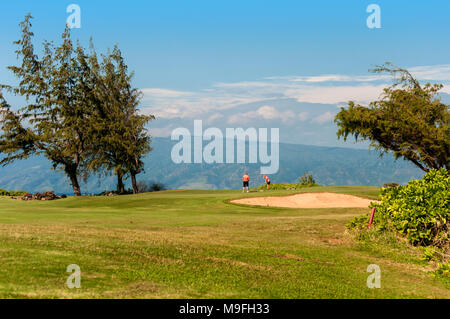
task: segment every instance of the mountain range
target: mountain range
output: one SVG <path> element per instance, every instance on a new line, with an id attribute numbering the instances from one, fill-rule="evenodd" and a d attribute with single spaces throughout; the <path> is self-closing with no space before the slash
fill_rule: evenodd
<path id="1" fill-rule="evenodd" d="M 412 179 L 420 178 L 424 173 L 410 163 L 401 159 L 395 160 L 390 154 L 380 158 L 377 152 L 368 150 L 338 147 L 327 147 L 280 143 L 279 148 L 280 160 L 278 173 L 270 176 L 272 183 L 295 183 L 304 172 L 312 173 L 317 183 L 323 185 L 359 185 L 380 186 L 385 183 L 392 182 L 403 184 Z M 172 161 L 171 156 L 172 147 L 178 142 L 167 138 L 154 137 L 152 144 L 153 150 L 144 158 L 145 172 L 138 175 L 138 181 L 151 181 L 163 183 L 169 189 L 239 189 L 241 185 L 241 177 L 246 170 L 251 178 L 251 186 L 260 185 L 263 181 L 260 171 L 261 164 L 177 164 Z M 11 190 L 24 190 L 30 192 L 39 192 L 52 190 L 60 194 L 72 194 L 71 186 L 62 172 L 53 170 L 50 162 L 42 156 L 36 156 L 25 160 L 19 161 L 5 167 L 0 167 L 0 188 Z M 97 193 L 115 189 L 115 177 L 110 175 L 102 177 L 92 176 L 82 184 L 82 192 L 86 194 Z"/>

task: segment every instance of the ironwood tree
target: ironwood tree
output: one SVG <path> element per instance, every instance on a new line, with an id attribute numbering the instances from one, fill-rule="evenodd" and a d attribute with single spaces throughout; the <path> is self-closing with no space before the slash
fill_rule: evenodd
<path id="1" fill-rule="evenodd" d="M 136 175 L 142 172 L 144 168 L 142 157 L 151 150 L 151 138 L 146 129 L 148 122 L 154 119 L 153 115 L 140 114 L 137 108 L 141 99 L 141 92 L 130 85 L 134 74 L 129 72 L 119 49 L 116 45 L 112 51 L 103 57 L 100 64 L 94 51 L 91 57 L 90 62 L 95 74 L 99 88 L 96 92 L 97 100 L 102 101 L 98 106 L 94 119 L 95 124 L 93 136 L 94 145 L 89 164 L 90 168 L 95 171 L 113 171 L 117 178 L 117 192 L 121 194 L 125 193 L 125 186 L 123 180 L 128 174 L 131 178 L 133 193 L 138 193 Z"/>
<path id="2" fill-rule="evenodd" d="M 372 71 L 376 73 L 388 72 L 395 79 L 392 85 L 384 89 L 383 93 L 379 100 L 371 102 L 367 107 L 352 102 L 348 102 L 348 108 L 342 108 L 335 118 L 338 127 L 337 136 L 346 140 L 350 134 L 357 141 L 370 141 L 370 145 L 381 152 L 380 156 L 391 151 L 395 158 L 403 158 L 410 161 L 427 173 L 430 169 L 449 168 L 450 140 L 450 117 L 449 106 L 441 101 L 438 94 L 443 85 L 426 83 L 422 86 L 417 79 L 413 77 L 409 71 L 395 66 L 390 63 L 378 66 Z"/>
<path id="3" fill-rule="evenodd" d="M 101 169 L 113 170 L 118 175 L 118 193 L 125 193 L 123 178 L 128 174 L 132 180 L 133 190 L 137 192 L 136 175 L 143 170 L 142 157 L 151 150 L 150 144 L 151 138 L 145 127 L 154 116 L 140 114 L 138 109 L 141 93 L 131 85 L 133 74 L 129 73 L 121 53 L 117 46 L 103 58 L 103 62 L 99 64 L 94 50 L 88 55 L 80 44 L 74 45 L 70 37 L 70 31 L 67 26 L 62 36 L 62 43 L 57 48 L 50 42 L 44 42 L 43 55 L 40 59 L 35 52 L 32 40 L 34 35 L 31 30 L 31 15 L 27 15 L 21 24 L 22 38 L 14 43 L 18 46 L 16 53 L 21 63 L 17 66 L 8 67 L 19 81 L 18 86 L 0 85 L 1 89 L 24 98 L 26 104 L 14 112 L 0 91 L 0 152 L 3 156 L 0 161 L 0 165 L 6 165 L 33 155 L 44 155 L 52 164 L 54 169 L 62 170 L 70 180 L 75 196 L 81 196 L 79 180 L 81 175 L 85 178 Z"/>
<path id="4" fill-rule="evenodd" d="M 0 138 L 0 152 L 5 155 L 0 164 L 6 165 L 18 159 L 23 159 L 33 155 L 43 155 L 52 162 L 53 168 L 63 170 L 70 180 L 75 195 L 80 196 L 81 192 L 78 180 L 79 171 L 82 166 L 89 139 L 86 128 L 89 124 L 90 96 L 91 88 L 87 87 L 89 71 L 80 61 L 85 59 L 84 53 L 81 47 L 75 47 L 70 38 L 70 33 L 67 26 L 62 36 L 62 44 L 56 48 L 51 42 L 44 42 L 44 53 L 41 59 L 36 55 L 32 41 L 34 35 L 31 30 L 31 15 L 27 15 L 21 25 L 22 36 L 20 40 L 14 42 L 18 47 L 16 54 L 21 61 L 21 65 L 8 67 L 19 81 L 17 86 L 2 85 L 2 88 L 25 99 L 27 104 L 21 107 L 18 112 L 13 112 L 10 106 L 3 108 L 3 116 L 1 126 L 2 134 Z"/>

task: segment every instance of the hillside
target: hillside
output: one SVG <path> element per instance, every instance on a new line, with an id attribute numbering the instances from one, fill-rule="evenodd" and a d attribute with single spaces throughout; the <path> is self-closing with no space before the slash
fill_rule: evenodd
<path id="1" fill-rule="evenodd" d="M 420 177 L 423 173 L 413 165 L 402 160 L 395 161 L 390 155 L 380 159 L 375 151 L 370 152 L 366 150 L 334 147 L 325 147 L 280 143 L 280 167 L 279 172 L 271 177 L 272 182 L 296 182 L 299 176 L 305 172 L 312 172 L 318 183 L 326 186 L 345 185 L 358 185 L 379 186 L 387 182 L 405 183 L 411 179 Z M 154 149 L 145 159 L 145 174 L 140 174 L 137 180 L 162 182 L 169 188 L 176 189 L 180 188 L 189 189 L 238 189 L 241 185 L 241 176 L 244 170 L 248 171 L 252 179 L 252 184 L 262 184 L 262 179 L 259 173 L 260 164 L 176 164 L 172 162 L 170 155 L 172 147 L 175 143 L 168 138 L 154 138 L 152 145 Z M 9 189 L 20 189 L 32 192 L 50 190 L 54 190 L 58 193 L 71 193 L 71 188 L 63 174 L 59 172 L 52 171 L 50 163 L 43 157 L 34 157 L 6 167 L 0 167 L 0 188 Z M 107 176 L 101 179 L 93 175 L 82 188 L 83 193 L 95 193 L 115 188 L 115 179 L 111 176 Z"/>

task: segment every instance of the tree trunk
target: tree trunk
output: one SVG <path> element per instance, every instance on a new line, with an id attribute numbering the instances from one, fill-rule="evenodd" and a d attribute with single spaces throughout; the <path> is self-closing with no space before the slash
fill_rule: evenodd
<path id="1" fill-rule="evenodd" d="M 123 194 L 125 193 L 125 189 L 123 181 L 123 174 L 122 170 L 118 170 L 117 175 L 117 190 L 118 194 Z"/>
<path id="2" fill-rule="evenodd" d="M 423 166 L 423 164 L 422 166 L 420 162 L 415 159 L 411 158 L 406 158 L 409 159 L 411 161 L 418 167 L 422 170 L 427 173 L 429 172 L 429 169 Z"/>
<path id="3" fill-rule="evenodd" d="M 137 194 L 139 191 L 137 186 L 136 177 L 136 173 L 134 172 L 130 172 L 132 184 L 133 192 L 133 194 Z"/>
<path id="4" fill-rule="evenodd" d="M 77 177 L 77 174 L 75 172 L 71 172 L 70 174 L 69 172 L 69 178 L 70 178 L 73 189 L 74 195 L 77 196 L 81 196 L 81 192 Z"/>

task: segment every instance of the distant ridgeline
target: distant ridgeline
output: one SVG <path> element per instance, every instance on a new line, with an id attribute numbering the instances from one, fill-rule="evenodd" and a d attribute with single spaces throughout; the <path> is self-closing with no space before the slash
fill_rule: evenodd
<path id="1" fill-rule="evenodd" d="M 412 179 L 420 178 L 424 173 L 410 163 L 403 160 L 394 160 L 392 156 L 386 156 L 379 158 L 377 152 L 357 149 L 332 147 L 324 147 L 279 143 L 280 165 L 278 173 L 270 176 L 272 183 L 296 183 L 303 172 L 312 173 L 317 183 L 323 185 L 358 185 L 381 186 L 385 183 L 392 182 L 403 184 Z M 263 179 L 260 173 L 260 164 L 175 164 L 171 158 L 172 147 L 177 143 L 169 138 L 153 138 L 152 145 L 153 149 L 144 160 L 145 164 L 145 172 L 138 175 L 138 181 L 155 181 L 163 183 L 167 188 L 176 189 L 180 188 L 191 189 L 239 189 L 241 185 L 241 177 L 245 170 L 251 177 L 250 186 L 254 187 L 263 183 Z M 30 192 L 41 192 L 53 189 L 57 194 L 72 194 L 72 190 L 64 175 L 60 172 L 52 171 L 50 163 L 44 157 L 34 157 L 27 160 L 17 162 L 5 167 L 0 167 L 0 188 L 11 190 L 24 190 Z M 83 193 L 98 193 L 116 188 L 116 179 L 113 175 L 100 178 L 93 176 L 82 187 Z M 129 179 L 126 186 L 130 187 Z"/>

